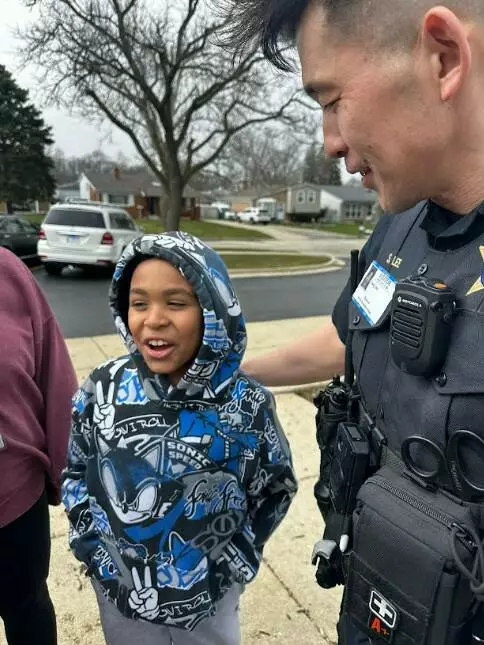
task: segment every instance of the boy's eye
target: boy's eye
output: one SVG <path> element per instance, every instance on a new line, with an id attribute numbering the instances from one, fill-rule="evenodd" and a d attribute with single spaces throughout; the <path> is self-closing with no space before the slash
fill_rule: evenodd
<path id="1" fill-rule="evenodd" d="M 170 307 L 177 308 L 181 308 L 186 306 L 186 303 L 179 301 L 169 301 L 168 304 Z"/>
<path id="2" fill-rule="evenodd" d="M 138 309 L 142 308 L 146 306 L 146 303 L 143 301 L 132 301 L 129 306 L 132 308 Z"/>

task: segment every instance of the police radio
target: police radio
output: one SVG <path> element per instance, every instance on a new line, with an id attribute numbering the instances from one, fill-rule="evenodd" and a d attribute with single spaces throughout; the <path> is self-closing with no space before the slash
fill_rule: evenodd
<path id="1" fill-rule="evenodd" d="M 393 296 L 391 316 L 391 354 L 394 362 L 402 370 L 412 375 L 429 377 L 438 373 L 444 363 L 447 354 L 456 308 L 456 299 L 451 289 L 441 281 L 419 276 L 411 276 L 398 282 Z"/>

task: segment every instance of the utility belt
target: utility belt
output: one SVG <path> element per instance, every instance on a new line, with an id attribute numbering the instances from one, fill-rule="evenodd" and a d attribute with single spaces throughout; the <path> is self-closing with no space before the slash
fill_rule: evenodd
<path id="1" fill-rule="evenodd" d="M 343 611 L 359 629 L 375 642 L 390 642 L 396 645 L 468 645 L 481 642 L 477 632 L 475 615 L 484 597 L 484 550 L 477 528 L 481 523 L 480 512 L 483 506 L 471 499 L 464 501 L 457 495 L 443 488 L 444 481 L 426 480 L 428 472 L 420 470 L 413 472 L 398 455 L 390 451 L 370 418 L 360 405 L 359 423 L 344 421 L 339 423 L 334 435 L 333 450 L 326 473 L 331 507 L 327 511 L 324 537 L 315 546 L 312 562 L 318 565 L 317 580 L 325 588 L 345 583 Z M 413 446 L 408 451 L 414 453 Z"/>

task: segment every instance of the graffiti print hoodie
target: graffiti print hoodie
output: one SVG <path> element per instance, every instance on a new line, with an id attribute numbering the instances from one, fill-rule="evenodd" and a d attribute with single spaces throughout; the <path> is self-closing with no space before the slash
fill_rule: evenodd
<path id="1" fill-rule="evenodd" d="M 110 301 L 117 329 L 128 347 L 129 355 L 106 363 L 93 371 L 75 397 L 72 429 L 67 468 L 64 473 L 63 498 L 70 521 L 69 542 L 77 558 L 84 562 L 123 615 L 190 630 L 214 611 L 214 606 L 234 582 L 249 583 L 257 573 L 265 543 L 285 515 L 297 487 L 289 447 L 276 416 L 272 395 L 238 369 L 246 347 L 246 332 L 240 306 L 222 260 L 213 250 L 188 234 L 177 232 L 141 237 L 127 248 L 117 267 L 111 288 Z M 203 338 L 197 357 L 175 387 L 167 377 L 150 372 L 127 327 L 127 296 L 133 268 L 143 259 L 158 257 L 173 264 L 193 286 L 203 313 Z"/>

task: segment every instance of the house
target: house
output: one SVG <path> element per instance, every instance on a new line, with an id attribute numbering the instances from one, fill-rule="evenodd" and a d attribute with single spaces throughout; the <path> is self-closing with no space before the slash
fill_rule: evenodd
<path id="1" fill-rule="evenodd" d="M 363 185 L 342 185 L 340 186 L 321 186 L 320 204 L 321 210 L 324 214 L 324 219 L 328 221 L 339 222 L 351 220 L 363 220 L 368 217 L 371 218 L 373 214 L 373 209 L 378 200 L 377 193 L 374 191 L 366 189 Z"/>
<path id="2" fill-rule="evenodd" d="M 287 188 L 284 186 L 264 186 L 262 187 L 254 187 L 246 189 L 232 195 L 223 195 L 223 201 L 229 203 L 233 211 L 239 212 L 249 207 L 257 206 L 258 199 L 274 198 L 278 206 L 285 208 L 286 202 L 286 196 Z"/>
<path id="3" fill-rule="evenodd" d="M 113 168 L 112 172 L 102 173 L 90 172 L 82 174 L 80 180 L 80 198 L 88 200 L 114 204 L 122 207 L 136 217 L 142 217 L 151 215 L 162 216 L 164 196 L 160 182 L 147 170 L 133 173 L 127 171 L 123 172 L 118 168 Z M 182 208 L 182 217 L 188 217 L 194 219 L 200 219 L 200 202 L 202 194 L 187 187 L 183 193 Z"/>
<path id="4" fill-rule="evenodd" d="M 78 179 L 77 181 L 58 185 L 56 189 L 54 197 L 56 201 L 63 202 L 72 199 L 78 199 L 81 197 L 80 192 L 80 182 Z"/>
<path id="5" fill-rule="evenodd" d="M 308 183 L 287 187 L 286 212 L 288 218 L 294 221 L 310 221 L 314 219 L 321 219 L 332 222 L 339 222 L 351 220 L 363 220 L 367 217 L 371 217 L 373 207 L 377 200 L 377 194 L 373 191 L 367 190 L 361 185 L 342 185 L 338 186 L 326 185 L 322 186 Z"/>

